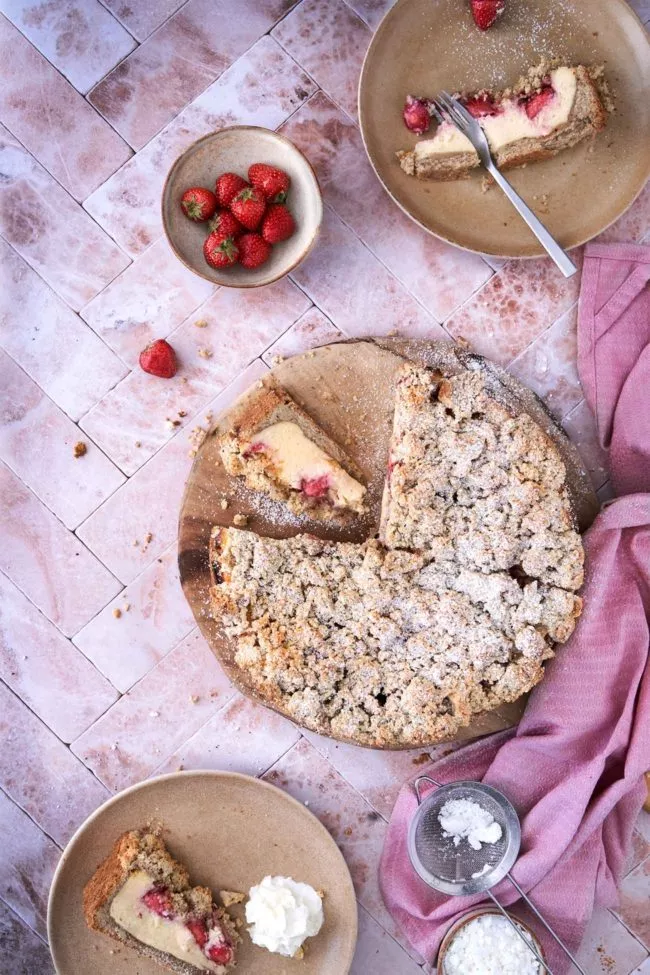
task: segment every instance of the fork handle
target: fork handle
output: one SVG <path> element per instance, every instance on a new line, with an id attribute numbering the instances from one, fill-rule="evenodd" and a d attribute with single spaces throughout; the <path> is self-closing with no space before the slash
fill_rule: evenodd
<path id="1" fill-rule="evenodd" d="M 576 273 L 578 269 L 569 257 L 530 208 L 515 190 L 495 164 L 491 161 L 486 167 L 489 172 L 540 242 L 565 277 L 570 277 Z"/>

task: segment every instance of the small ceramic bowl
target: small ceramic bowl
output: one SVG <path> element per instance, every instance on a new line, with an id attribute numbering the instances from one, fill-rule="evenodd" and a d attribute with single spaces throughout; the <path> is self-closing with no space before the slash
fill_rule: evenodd
<path id="1" fill-rule="evenodd" d="M 226 287 L 251 288 L 266 285 L 283 277 L 303 260 L 315 242 L 322 218 L 322 200 L 317 178 L 308 160 L 288 139 L 269 129 L 253 126 L 234 126 L 206 135 L 192 144 L 174 163 L 167 177 L 162 196 L 162 217 L 164 229 L 171 247 L 185 266 L 207 280 Z M 180 200 L 185 190 L 193 186 L 202 186 L 213 190 L 217 177 L 224 172 L 236 172 L 246 179 L 249 166 L 256 162 L 268 163 L 285 171 L 291 180 L 287 204 L 295 220 L 296 228 L 291 238 L 273 246 L 270 259 L 258 269 L 248 270 L 238 265 L 222 270 L 213 269 L 204 261 L 203 244 L 208 232 L 207 223 L 194 223 L 185 216 L 180 206 Z"/>
<path id="2" fill-rule="evenodd" d="M 485 907 L 472 910 L 458 920 L 447 932 L 440 946 L 437 962 L 437 975 L 448 975 L 445 966 L 445 957 L 451 943 L 460 930 L 472 921 L 481 916 L 488 915 L 503 917 L 496 908 Z M 542 959 L 546 960 L 540 943 L 529 926 L 518 918 L 509 915 L 525 932 L 531 939 L 534 946 Z"/>

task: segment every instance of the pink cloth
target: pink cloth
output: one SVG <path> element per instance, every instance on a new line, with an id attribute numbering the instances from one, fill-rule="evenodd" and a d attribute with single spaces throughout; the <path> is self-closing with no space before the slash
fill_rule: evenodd
<path id="1" fill-rule="evenodd" d="M 650 766 L 650 670 L 647 666 L 650 636 L 650 276 L 650 247 L 594 244 L 586 248 L 579 316 L 579 369 L 585 396 L 596 417 L 600 441 L 609 451 L 612 480 L 621 496 L 601 511 L 585 538 L 587 565 L 583 615 L 571 640 L 547 666 L 545 680 L 534 690 L 519 727 L 478 741 L 420 771 L 444 782 L 465 779 L 482 780 L 503 791 L 514 804 L 522 820 L 522 848 L 512 874 L 570 948 L 577 949 L 595 905 L 614 905 L 634 826 L 646 792 L 641 774 Z M 448 898 L 428 888 L 413 871 L 407 853 L 407 829 L 417 805 L 411 782 L 402 789 L 393 811 L 379 872 L 384 901 L 414 947 L 431 963 L 451 922 L 487 897 Z M 573 969 L 562 952 L 520 901 L 515 910 L 539 935 L 552 970 L 560 975 Z M 512 906 L 519 896 L 506 879 L 492 890 L 504 904 Z"/>

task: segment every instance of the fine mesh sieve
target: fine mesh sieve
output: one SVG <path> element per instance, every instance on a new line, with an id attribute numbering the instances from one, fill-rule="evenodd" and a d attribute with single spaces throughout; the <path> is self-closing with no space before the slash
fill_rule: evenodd
<path id="1" fill-rule="evenodd" d="M 550 968 L 492 894 L 491 889 L 506 876 L 541 923 L 552 936 L 582 975 L 587 975 L 570 952 L 530 901 L 510 873 L 519 853 L 521 834 L 520 822 L 516 811 L 508 799 L 499 791 L 480 782 L 462 781 L 442 785 L 427 775 L 417 777 L 414 786 L 419 806 L 410 824 L 408 836 L 408 852 L 413 867 L 424 882 L 440 892 L 454 896 L 486 893 L 516 932 L 525 942 L 545 971 L 552 975 Z M 483 844 L 481 850 L 475 850 L 463 839 L 456 847 L 451 837 L 445 836 L 438 818 L 442 808 L 447 802 L 458 799 L 472 800 L 486 810 L 501 827 L 502 837 L 493 844 Z M 421 784 L 426 781 L 437 787 L 422 798 Z"/>

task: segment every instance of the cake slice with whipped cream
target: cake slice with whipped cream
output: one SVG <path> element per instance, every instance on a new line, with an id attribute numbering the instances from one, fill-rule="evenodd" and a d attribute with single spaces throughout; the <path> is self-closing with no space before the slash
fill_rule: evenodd
<path id="1" fill-rule="evenodd" d="M 483 128 L 498 168 L 510 168 L 552 156 L 601 131 L 606 125 L 607 113 L 600 96 L 599 85 L 604 85 L 601 69 L 590 70 L 584 66 L 560 66 L 549 69 L 545 64 L 532 69 L 514 88 L 500 92 L 483 91 L 458 97 Z M 478 155 L 468 139 L 450 122 L 446 120 L 438 125 L 433 135 L 418 142 L 413 149 L 397 152 L 402 170 L 421 179 L 450 180 L 466 177 L 479 163 Z M 430 105 L 427 99 L 414 99 L 410 96 L 409 104 Z M 415 131 L 423 132 L 427 118 Z"/>
<path id="2" fill-rule="evenodd" d="M 232 417 L 229 427 L 220 437 L 220 453 L 225 468 L 231 475 L 243 477 L 248 487 L 266 494 L 276 500 L 285 501 L 292 512 L 323 520 L 349 517 L 364 513 L 366 489 L 354 462 L 292 399 L 286 391 L 269 380 L 243 402 Z"/>
<path id="3" fill-rule="evenodd" d="M 171 857 L 159 835 L 146 827 L 124 833 L 116 842 L 112 850 L 85 886 L 83 897 L 84 916 L 90 928 L 108 935 L 179 975 L 223 975 L 235 965 L 235 946 L 241 940 L 229 915 L 214 903 L 211 891 L 205 887 L 190 887 L 187 869 Z"/>

